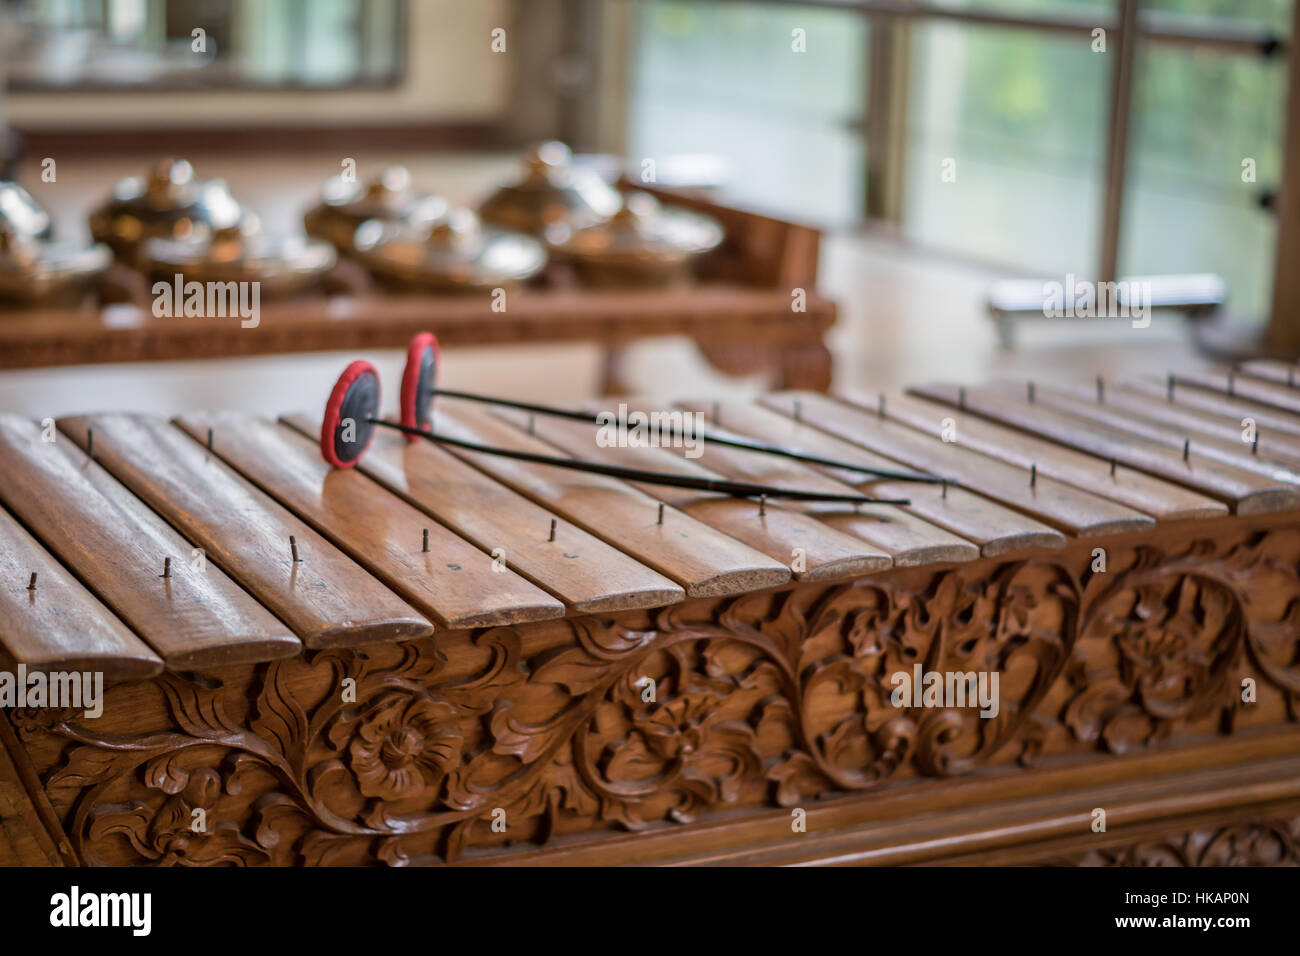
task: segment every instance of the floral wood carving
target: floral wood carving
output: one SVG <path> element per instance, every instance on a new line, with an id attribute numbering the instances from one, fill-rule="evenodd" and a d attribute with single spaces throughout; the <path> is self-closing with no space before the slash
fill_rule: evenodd
<path id="1" fill-rule="evenodd" d="M 1076 859 L 1062 862 L 1066 865 L 1089 866 L 1211 867 L 1234 866 L 1300 866 L 1300 816 L 1289 819 L 1270 819 L 1215 828 L 1199 829 L 1155 840 L 1149 840 L 1122 846 L 1090 851 Z"/>
<path id="2" fill-rule="evenodd" d="M 1253 533 L 1227 547 L 1194 540 L 1172 555 L 1147 547 L 1112 550 L 1108 573 L 1090 573 L 1086 560 L 983 561 L 942 570 L 912 569 L 862 579 L 688 604 L 614 620 L 569 620 L 566 642 L 525 659 L 520 632 L 502 627 L 356 651 L 331 650 L 258 667 L 242 679 L 220 682 L 165 675 L 150 684 L 158 698 L 154 730 L 109 733 L 66 712 L 15 712 L 11 719 L 31 751 L 52 755 L 41 768 L 47 793 L 82 859 L 91 864 L 346 864 L 454 861 L 583 831 L 672 825 L 723 809 L 803 805 L 822 796 L 866 791 L 905 777 L 949 777 L 983 765 L 1029 762 L 1061 753 L 1129 751 L 1180 736 L 1231 730 L 1242 711 L 1241 678 L 1251 678 L 1280 719 L 1293 719 L 1300 688 L 1300 530 Z M 999 672 L 999 714 L 983 720 L 976 709 L 894 707 L 890 677 L 920 664 L 925 671 Z M 109 690 L 105 714 L 138 706 L 127 685 Z"/>

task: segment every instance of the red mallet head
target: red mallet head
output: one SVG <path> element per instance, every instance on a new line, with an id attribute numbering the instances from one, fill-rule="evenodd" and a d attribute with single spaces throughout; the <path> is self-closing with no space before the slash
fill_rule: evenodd
<path id="1" fill-rule="evenodd" d="M 378 418 L 380 402 L 380 383 L 375 367 L 363 360 L 356 360 L 347 366 L 334 387 L 327 403 L 321 429 L 321 452 L 326 461 L 336 468 L 351 468 L 360 460 L 370 444 L 374 430 L 371 420 Z"/>
<path id="2" fill-rule="evenodd" d="M 408 428 L 416 428 L 428 432 L 432 431 L 432 404 L 437 385 L 437 374 L 440 356 L 437 340 L 431 332 L 416 334 L 409 345 L 401 389 L 401 423 Z M 406 434 L 409 443 L 419 440 L 417 435 Z"/>

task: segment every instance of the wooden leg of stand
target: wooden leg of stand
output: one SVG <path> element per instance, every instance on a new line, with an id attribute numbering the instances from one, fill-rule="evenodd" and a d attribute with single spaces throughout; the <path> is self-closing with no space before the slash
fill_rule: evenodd
<path id="1" fill-rule="evenodd" d="M 599 395 L 627 395 L 629 390 L 623 375 L 626 357 L 626 347 L 621 345 L 611 345 L 606 349 L 602 362 L 601 382 Z"/>
<path id="2" fill-rule="evenodd" d="M 774 374 L 773 389 L 801 389 L 825 392 L 830 388 L 832 373 L 832 356 L 826 346 L 820 340 L 799 343 L 775 342 L 751 343 L 698 343 L 702 353 L 714 368 L 727 375 L 738 376 L 767 372 Z"/>
<path id="3" fill-rule="evenodd" d="M 828 348 L 821 342 L 782 347 L 780 352 L 779 378 L 776 386 L 781 389 L 800 389 L 824 392 L 829 390 L 832 377 L 832 357 Z"/>

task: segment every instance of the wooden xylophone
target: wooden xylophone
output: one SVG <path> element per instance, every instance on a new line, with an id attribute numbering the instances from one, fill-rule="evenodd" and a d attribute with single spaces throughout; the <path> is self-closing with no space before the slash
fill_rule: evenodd
<path id="1" fill-rule="evenodd" d="M 376 431 L 356 468 L 335 469 L 321 457 L 319 416 L 92 414 L 43 423 L 0 415 L 0 645 L 8 672 L 102 672 L 107 682 L 98 718 L 75 707 L 8 708 L 0 725 L 0 862 L 60 864 L 798 863 L 1300 863 L 1300 391 L 1288 366 L 1254 362 L 1234 371 L 1147 381 L 922 388 L 881 396 L 776 393 L 752 402 L 682 402 L 716 429 L 865 467 L 946 475 L 945 483 L 902 482 L 706 443 L 696 459 L 679 448 L 598 446 L 591 424 L 439 399 L 433 432 L 463 441 L 695 476 L 907 500 L 907 505 L 753 499 L 584 474 Z M 995 708 L 928 695 L 929 676 L 998 674 Z"/>

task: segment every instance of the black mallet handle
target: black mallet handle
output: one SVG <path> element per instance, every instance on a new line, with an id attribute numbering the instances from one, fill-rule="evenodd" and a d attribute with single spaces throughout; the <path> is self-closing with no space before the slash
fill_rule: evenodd
<path id="1" fill-rule="evenodd" d="M 512 459 L 612 477 L 624 480 L 706 491 L 741 497 L 762 497 L 814 502 L 840 502 L 852 504 L 874 504 L 909 505 L 910 499 L 881 499 L 854 493 L 833 493 L 797 490 L 754 483 L 722 479 L 703 478 L 625 467 L 486 445 L 370 417 L 368 422 L 374 425 L 392 429 L 437 443 Z"/>
<path id="2" fill-rule="evenodd" d="M 955 486 L 961 484 L 958 480 L 925 473 L 894 471 L 855 464 L 797 451 L 760 441 L 735 438 L 703 431 L 699 436 L 701 440 L 724 446 L 769 454 L 808 463 L 850 471 L 886 479 Z M 439 388 L 431 391 L 436 395 L 494 405 L 592 424 L 601 424 L 599 416 L 591 413 L 546 405 L 491 397 L 474 393 Z M 620 419 L 613 424 L 626 425 Z M 672 437 L 681 437 L 674 429 Z"/>

